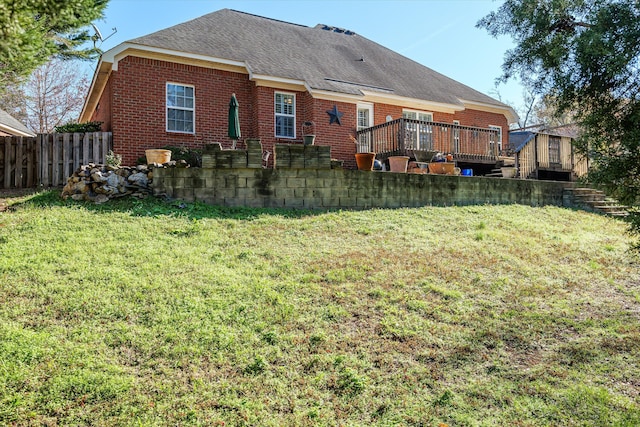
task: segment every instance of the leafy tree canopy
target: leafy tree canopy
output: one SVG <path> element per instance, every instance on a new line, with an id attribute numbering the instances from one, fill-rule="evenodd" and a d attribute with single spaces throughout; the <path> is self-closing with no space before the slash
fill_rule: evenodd
<path id="1" fill-rule="evenodd" d="M 93 21 L 102 17 L 108 0 L 2 0 L 0 4 L 0 86 L 7 85 L 27 76 L 34 70 L 54 56 L 65 59 L 74 58 L 90 59 L 99 54 L 99 50 L 93 47 L 83 49 L 82 44 L 90 40 L 90 33 L 85 27 Z"/>
<path id="2" fill-rule="evenodd" d="M 540 94 L 552 98 L 559 114 L 572 113 L 583 132 L 577 144 L 579 149 L 591 156 L 593 167 L 588 179 L 601 185 L 626 203 L 637 204 L 640 197 L 640 3 L 636 0 L 506 0 L 497 11 L 491 13 L 478 22 L 478 27 L 485 28 L 492 36 L 511 35 L 517 47 L 505 53 L 502 80 L 518 76 Z"/>

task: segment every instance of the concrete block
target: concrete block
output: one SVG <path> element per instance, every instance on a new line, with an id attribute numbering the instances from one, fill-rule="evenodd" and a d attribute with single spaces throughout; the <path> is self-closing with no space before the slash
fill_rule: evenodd
<path id="1" fill-rule="evenodd" d="M 289 208 L 297 209 L 301 209 L 305 207 L 303 201 L 303 200 L 295 198 L 284 199 L 284 207 Z"/>
<path id="2" fill-rule="evenodd" d="M 193 188 L 176 188 L 173 193 L 172 197 L 190 202 L 191 202 L 195 201 L 194 192 Z"/>
<path id="3" fill-rule="evenodd" d="M 313 188 L 303 187 L 301 188 L 295 188 L 294 191 L 294 197 L 304 199 L 313 198 L 314 196 L 314 192 Z"/>
<path id="4" fill-rule="evenodd" d="M 263 152 L 262 145 L 260 139 L 247 139 L 245 142 L 247 146 L 247 168 L 262 168 L 263 164 L 262 158 Z"/>
<path id="5" fill-rule="evenodd" d="M 202 157 L 202 168 L 215 168 L 216 164 L 215 155 L 211 154 L 203 154 Z"/>
<path id="6" fill-rule="evenodd" d="M 291 157 L 289 151 L 288 146 L 280 144 L 276 144 L 276 149 L 273 154 L 274 163 L 274 167 L 281 169 L 286 169 L 290 168 L 291 161 Z"/>
<path id="7" fill-rule="evenodd" d="M 276 187 L 274 191 L 274 195 L 279 198 L 285 199 L 294 198 L 295 196 L 295 189 L 293 188 L 280 187 Z"/>
<path id="8" fill-rule="evenodd" d="M 245 187 L 241 188 L 237 188 L 236 191 L 236 195 L 240 198 L 244 198 L 248 199 L 251 198 L 255 198 L 257 195 L 255 188 L 250 188 Z"/>
<path id="9" fill-rule="evenodd" d="M 215 167 L 221 169 L 227 169 L 232 168 L 232 161 L 231 154 L 227 149 L 216 154 L 215 163 Z"/>
<path id="10" fill-rule="evenodd" d="M 307 169 L 317 169 L 319 165 L 319 162 L 317 157 L 310 157 L 305 155 L 304 160 L 304 168 Z"/>
<path id="11" fill-rule="evenodd" d="M 327 209 L 335 208 L 339 208 L 340 206 L 340 199 L 338 198 L 328 197 L 326 198 L 321 198 L 321 206 L 324 208 L 329 208 Z"/>
<path id="12" fill-rule="evenodd" d="M 231 155 L 231 167 L 236 168 L 246 168 L 247 166 L 247 151 L 245 150 L 232 150 L 230 151 Z"/>
<path id="13" fill-rule="evenodd" d="M 303 178 L 299 178 L 291 177 L 290 178 L 286 178 L 286 187 L 291 188 L 298 188 L 305 187 L 307 181 Z"/>

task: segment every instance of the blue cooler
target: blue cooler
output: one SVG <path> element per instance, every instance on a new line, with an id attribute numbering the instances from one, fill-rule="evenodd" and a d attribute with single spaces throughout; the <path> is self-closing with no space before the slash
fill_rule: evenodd
<path id="1" fill-rule="evenodd" d="M 463 176 L 473 176 L 473 170 L 471 169 L 462 169 L 461 174 Z"/>

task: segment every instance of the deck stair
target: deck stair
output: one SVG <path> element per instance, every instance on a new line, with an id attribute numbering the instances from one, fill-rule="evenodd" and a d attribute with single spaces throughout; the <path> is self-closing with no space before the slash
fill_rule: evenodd
<path id="1" fill-rule="evenodd" d="M 486 177 L 501 177 L 503 176 L 502 171 L 500 168 L 496 168 L 498 169 L 493 169 L 492 168 L 491 173 L 483 175 Z"/>
<path id="2" fill-rule="evenodd" d="M 616 217 L 625 217 L 629 215 L 628 206 L 620 205 L 617 200 L 606 196 L 603 191 L 582 187 L 575 188 L 566 188 L 564 191 L 564 202 L 565 206 L 574 207 L 579 207 L 589 211 Z"/>

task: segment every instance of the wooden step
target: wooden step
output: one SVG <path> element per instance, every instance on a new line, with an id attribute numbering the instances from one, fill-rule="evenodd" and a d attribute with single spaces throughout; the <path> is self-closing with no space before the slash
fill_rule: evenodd
<path id="1" fill-rule="evenodd" d="M 569 195 L 570 203 L 590 211 L 616 217 L 625 217 L 629 215 L 628 211 L 629 207 L 627 206 L 620 205 L 618 201 L 607 196 L 603 191 L 587 188 L 577 187 L 579 188 L 569 188 L 565 189 L 565 196 Z"/>

